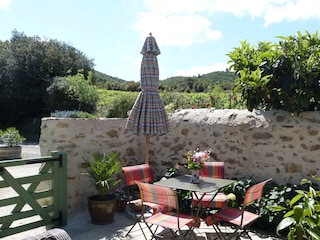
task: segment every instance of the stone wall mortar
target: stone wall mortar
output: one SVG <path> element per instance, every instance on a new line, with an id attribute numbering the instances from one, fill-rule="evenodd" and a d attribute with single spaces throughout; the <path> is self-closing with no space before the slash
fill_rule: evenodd
<path id="1" fill-rule="evenodd" d="M 204 149 L 212 148 L 214 155 L 214 161 L 225 161 L 225 174 L 227 178 L 237 178 L 249 176 L 257 180 L 261 180 L 271 177 L 279 183 L 297 183 L 302 179 L 319 173 L 319 161 L 320 147 L 319 134 L 320 112 L 303 112 L 299 116 L 281 111 L 252 112 L 244 110 L 185 109 L 174 112 L 169 116 L 171 127 L 170 133 L 160 136 L 151 136 L 150 141 L 150 163 L 158 179 L 164 174 L 167 168 L 182 160 L 184 153 L 197 147 Z M 41 156 L 47 155 L 56 150 L 66 152 L 68 157 L 68 205 L 70 214 L 86 205 L 86 197 L 95 192 L 86 176 L 81 174 L 81 161 L 93 151 L 108 151 L 113 150 L 121 152 L 121 160 L 123 165 L 131 165 L 145 162 L 145 137 L 135 135 L 125 130 L 126 119 L 76 119 L 42 118 L 40 143 Z M 119 178 L 125 177 L 120 173 Z"/>

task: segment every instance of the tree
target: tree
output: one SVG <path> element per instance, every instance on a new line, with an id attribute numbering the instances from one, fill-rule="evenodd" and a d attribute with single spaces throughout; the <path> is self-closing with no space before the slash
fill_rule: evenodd
<path id="1" fill-rule="evenodd" d="M 320 109 L 320 87 L 319 83 L 320 75 L 320 40 L 317 32 L 313 35 L 308 32 L 304 35 L 298 32 L 296 36 L 280 37 L 281 41 L 277 44 L 268 42 L 259 42 L 257 47 L 252 46 L 245 41 L 241 43 L 241 47 L 235 49 L 228 55 L 232 64 L 230 68 L 234 70 L 239 77 L 236 81 L 236 90 L 242 91 L 242 97 L 246 102 L 247 108 L 252 111 L 254 108 L 267 109 L 281 109 L 286 111 L 300 113 L 298 112 Z"/>
<path id="2" fill-rule="evenodd" d="M 0 120 L 1 118 L 0 127 L 23 125 L 30 119 L 39 118 L 49 114 L 51 110 L 47 102 L 48 96 L 47 89 L 52 83 L 54 77 L 64 77 L 77 74 L 79 69 L 83 69 L 83 74 L 87 80 L 89 73 L 93 67 L 93 62 L 87 58 L 84 54 L 75 48 L 64 43 L 54 40 L 42 39 L 38 37 L 28 37 L 14 30 L 10 41 L 0 42 Z"/>

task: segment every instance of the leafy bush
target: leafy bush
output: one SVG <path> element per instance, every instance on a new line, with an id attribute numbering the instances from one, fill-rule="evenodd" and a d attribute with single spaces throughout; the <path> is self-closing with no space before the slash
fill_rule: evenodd
<path id="1" fill-rule="evenodd" d="M 139 93 L 135 92 L 127 92 L 108 90 L 100 90 L 102 89 L 98 90 L 99 95 L 98 108 L 97 115 L 101 117 L 114 118 L 127 118 L 128 116 L 128 111 L 130 111 Z"/>
<path id="2" fill-rule="evenodd" d="M 274 233 L 276 233 L 276 228 L 279 233 L 283 234 L 285 232 L 279 231 L 287 228 L 289 223 L 293 225 L 292 218 L 289 221 L 286 217 L 290 217 L 293 211 L 290 210 L 294 207 L 292 205 L 297 203 L 298 199 L 300 205 L 303 200 L 309 203 L 305 203 L 305 208 L 310 207 L 318 213 L 314 219 L 319 224 L 320 214 L 319 216 L 320 207 L 319 202 L 320 196 L 320 192 L 316 190 L 317 196 L 313 195 L 307 194 L 308 187 L 303 180 L 299 185 L 291 184 L 281 185 L 273 181 L 266 184 L 263 192 L 263 196 L 260 203 L 261 205 L 260 211 L 261 217 L 253 226 L 260 229 L 273 229 Z M 251 177 L 245 177 L 238 180 L 234 183 L 226 187 L 223 191 L 226 194 L 233 194 L 236 196 L 236 200 L 229 203 L 234 207 L 238 207 L 242 204 L 245 193 L 249 187 L 256 183 Z M 255 203 L 249 206 L 248 210 L 255 211 L 259 208 L 259 203 Z M 309 216 L 308 209 L 305 216 Z M 299 197 L 296 197 L 297 193 L 300 193 Z M 319 187 L 314 184 L 315 189 Z M 306 201 L 307 195 L 308 195 L 308 201 Z M 283 221 L 283 223 L 279 222 Z"/>
<path id="3" fill-rule="evenodd" d="M 297 239 L 320 239 L 320 191 L 315 189 L 311 181 L 304 179 L 301 181 L 301 185 L 307 186 L 307 190 L 302 189 L 296 190 L 296 195 L 291 199 L 288 207 L 286 208 L 278 206 L 273 209 L 280 211 L 286 211 L 285 215 L 277 227 L 277 233 L 284 229 L 288 229 L 289 231 L 286 237 L 290 240 Z"/>
<path id="4" fill-rule="evenodd" d="M 254 108 L 267 109 L 281 109 L 286 111 L 298 113 L 302 111 L 307 111 L 320 109 L 320 85 L 319 81 L 320 75 L 320 53 L 319 49 L 320 43 L 320 39 L 317 32 L 313 35 L 308 32 L 304 35 L 298 32 L 296 36 L 280 37 L 279 44 L 267 42 L 259 42 L 256 48 L 245 41 L 241 42 L 241 47 L 235 49 L 229 54 L 231 67 L 236 73 L 238 77 L 235 89 L 241 91 L 243 101 L 251 112 Z"/>
<path id="5" fill-rule="evenodd" d="M 232 204 L 232 207 L 240 207 L 243 202 L 245 194 L 247 189 L 254 184 L 254 182 L 251 177 L 243 177 L 243 178 L 236 180 L 233 184 L 229 185 L 223 189 L 223 192 L 226 194 L 234 194 L 235 196 L 235 201 L 233 201 L 229 204 Z"/>
<path id="6" fill-rule="evenodd" d="M 51 109 L 67 110 L 74 109 L 91 112 L 93 112 L 96 110 L 96 106 L 98 99 L 98 94 L 95 86 L 91 84 L 92 78 L 92 73 L 90 71 L 86 81 L 84 74 L 79 71 L 76 75 L 65 77 L 55 77 L 53 82 L 47 90 L 49 92 L 50 96 Z"/>
<path id="7" fill-rule="evenodd" d="M 17 146 L 21 144 L 25 139 L 24 137 L 20 135 L 19 130 L 18 130 L 14 127 L 9 127 L 4 130 L 0 130 L 0 141 L 4 143 L 7 146 L 11 146 L 9 147 L 16 146 Z"/>

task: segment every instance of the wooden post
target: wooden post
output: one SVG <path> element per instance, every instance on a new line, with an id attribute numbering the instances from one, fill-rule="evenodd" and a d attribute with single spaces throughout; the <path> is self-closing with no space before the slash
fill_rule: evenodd
<path id="1" fill-rule="evenodd" d="M 149 147 L 150 135 L 146 135 L 146 163 L 149 164 Z"/>

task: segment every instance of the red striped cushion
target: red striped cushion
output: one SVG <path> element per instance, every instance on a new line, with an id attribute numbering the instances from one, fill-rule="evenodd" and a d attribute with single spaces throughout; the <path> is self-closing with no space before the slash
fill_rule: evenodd
<path id="1" fill-rule="evenodd" d="M 215 224 L 215 223 L 220 221 L 224 221 L 243 227 L 253 222 L 260 217 L 260 215 L 240 209 L 236 208 L 225 208 L 206 218 L 206 223 L 209 225 Z M 263 192 L 263 188 L 267 182 L 271 181 L 271 179 L 262 182 L 254 185 L 249 188 L 246 192 L 244 200 L 243 207 L 261 198 Z M 242 220 L 242 225 L 241 223 Z"/>
<path id="2" fill-rule="evenodd" d="M 201 176 L 217 178 L 224 178 L 224 162 L 205 162 L 205 166 L 200 172 Z M 216 209 L 223 208 L 227 206 L 227 202 L 228 200 L 226 195 L 222 193 L 218 193 L 211 203 L 210 202 L 214 194 L 210 193 L 206 193 L 204 197 L 202 199 L 202 206 L 204 207 Z M 197 206 L 198 205 L 198 201 L 201 197 L 203 193 L 196 193 L 198 197 L 198 198 L 195 195 L 195 193 L 193 193 L 193 206 Z"/>
<path id="3" fill-rule="evenodd" d="M 174 230 L 178 230 L 178 220 L 177 216 L 175 212 L 170 212 L 162 213 L 160 212 L 146 219 L 145 221 L 148 223 L 161 226 L 165 228 L 169 228 Z M 179 217 L 179 221 L 180 227 L 187 225 L 193 225 L 194 219 L 190 216 L 180 214 Z"/>
<path id="4" fill-rule="evenodd" d="M 214 194 L 210 193 L 207 193 L 203 196 L 202 201 L 202 207 L 216 209 L 223 208 L 227 206 L 228 200 L 227 196 L 223 193 L 216 193 L 218 194 L 214 197 Z M 193 206 L 197 207 L 200 198 L 202 193 L 193 193 Z M 194 195 L 197 194 L 198 196 L 198 198 Z M 213 196 L 214 198 L 212 201 Z"/>
<path id="5" fill-rule="evenodd" d="M 159 205 L 162 210 L 165 208 L 166 211 L 170 211 L 178 208 L 178 203 L 176 194 L 174 190 L 170 188 L 155 185 L 146 183 L 138 182 L 137 183 L 138 185 L 140 190 L 141 196 L 141 198 L 143 202 L 149 202 L 154 203 Z"/>
<path id="6" fill-rule="evenodd" d="M 267 180 L 262 182 L 254 185 L 249 188 L 246 192 L 244 199 L 243 205 L 245 206 L 250 204 L 254 201 L 259 200 L 257 199 L 261 198 L 263 192 L 263 188 L 268 181 L 271 181 L 271 179 L 269 179 Z"/>
<path id="7" fill-rule="evenodd" d="M 224 178 L 224 162 L 205 162 L 205 167 L 200 171 L 200 175 L 203 176 L 207 177 L 220 178 Z"/>
<path id="8" fill-rule="evenodd" d="M 139 164 L 141 165 L 136 165 L 132 166 L 122 167 L 122 169 L 125 175 L 126 181 L 127 186 L 131 186 L 136 184 L 136 181 L 147 182 L 152 182 L 153 180 L 153 173 L 151 168 L 149 164 Z"/>
<path id="9" fill-rule="evenodd" d="M 218 222 L 221 221 L 225 221 L 233 224 L 239 226 L 244 226 L 249 225 L 247 224 L 251 223 L 260 217 L 258 214 L 256 214 L 246 211 L 243 212 L 243 220 L 242 225 L 241 225 L 242 211 L 242 210 L 235 208 L 226 208 L 211 216 L 216 220 L 212 220 L 214 223 L 214 221 Z M 208 221 L 205 222 L 209 222 L 209 219 Z"/>

